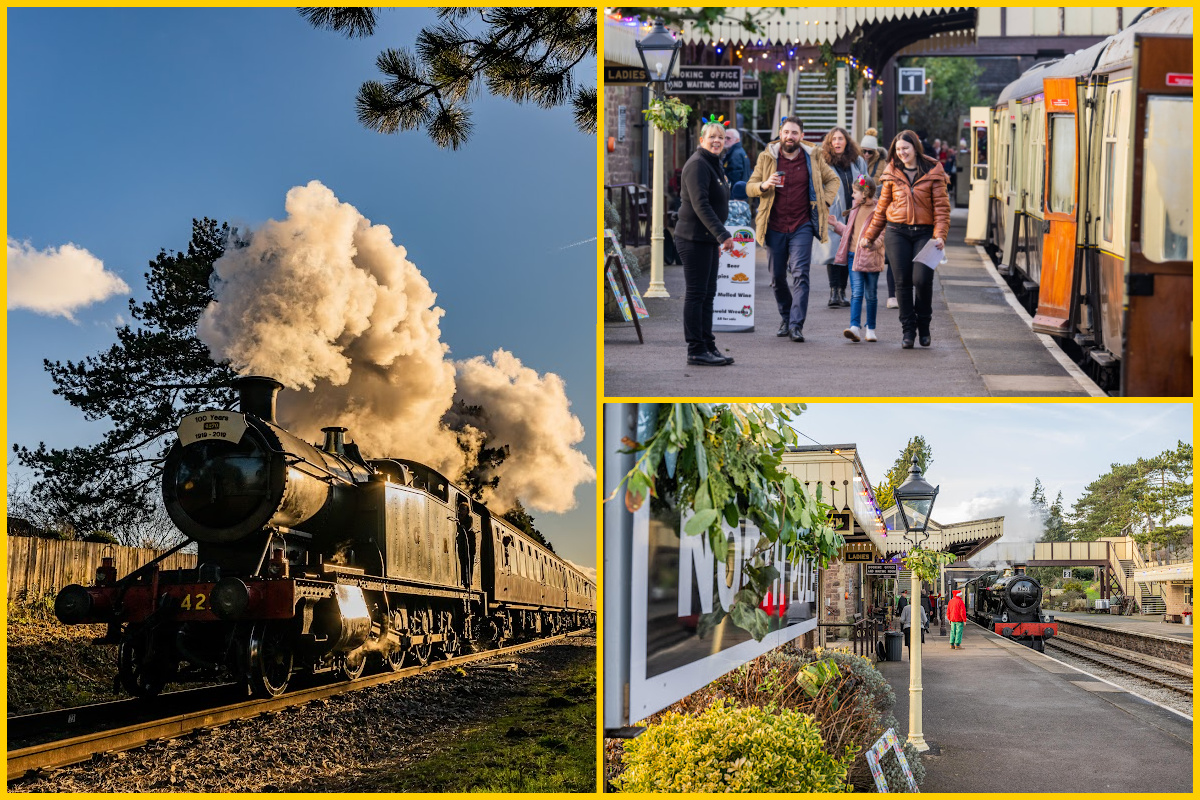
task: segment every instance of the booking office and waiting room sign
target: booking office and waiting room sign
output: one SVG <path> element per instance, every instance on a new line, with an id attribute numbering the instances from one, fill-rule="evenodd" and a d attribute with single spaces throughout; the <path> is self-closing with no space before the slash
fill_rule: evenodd
<path id="1" fill-rule="evenodd" d="M 785 562 L 779 549 L 773 558 L 780 575 L 765 603 L 779 626 L 758 643 L 725 614 L 742 585 L 742 565 L 754 550 L 761 533 L 744 519 L 736 527 L 724 525 L 731 557 L 718 563 L 706 537 L 681 534 L 687 517 L 665 495 L 630 513 L 619 497 L 605 504 L 605 729 L 631 725 L 668 706 L 737 667 L 817 627 L 817 568 L 806 561 Z M 607 404 L 605 414 L 606 483 L 614 486 L 625 466 L 608 473 L 621 438 L 632 434 L 615 414 L 637 412 L 637 439 L 644 442 L 656 417 L 658 404 Z"/>

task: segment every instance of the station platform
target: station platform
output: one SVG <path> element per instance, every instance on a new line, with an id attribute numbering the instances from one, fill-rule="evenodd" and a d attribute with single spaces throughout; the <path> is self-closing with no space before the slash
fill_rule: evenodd
<path id="1" fill-rule="evenodd" d="M 755 331 L 714 334 L 722 352 L 735 358 L 735 364 L 723 367 L 687 367 L 682 318 L 684 279 L 682 266 L 666 266 L 664 278 L 670 298 L 644 300 L 651 317 L 641 321 L 645 343 L 640 345 L 632 323 L 604 323 L 605 394 L 609 397 L 816 397 L 918 396 L 925 397 L 994 396 L 1017 397 L 1045 396 L 1074 397 L 1105 395 L 1046 335 L 1033 333 L 1030 316 L 1022 309 L 980 246 L 965 244 L 966 209 L 954 209 L 945 263 L 935 270 L 930 348 L 901 349 L 898 310 L 886 308 L 886 278 L 879 278 L 877 330 L 878 343 L 853 343 L 842 335 L 850 322 L 849 308 L 828 308 L 829 284 L 825 266 L 810 269 L 810 299 L 803 344 L 775 336 L 779 323 L 765 248 L 757 248 L 755 276 Z M 644 294 L 650 280 L 647 263 L 637 285 Z"/>
<path id="2" fill-rule="evenodd" d="M 936 626 L 926 636 L 923 652 L 923 735 L 932 748 L 921 757 L 927 773 L 921 792 L 1192 792 L 1192 720 L 1026 647 L 1003 639 L 968 621 L 965 627 L 962 650 L 949 650 L 949 637 L 938 636 Z M 909 654 L 906 648 L 903 662 L 881 662 L 877 666 L 897 694 L 895 712 L 901 738 L 908 734 Z"/>
<path id="3" fill-rule="evenodd" d="M 1126 616 L 1080 612 L 1069 612 L 1051 611 L 1054 618 L 1132 633 L 1176 639 L 1192 643 L 1194 626 L 1162 622 L 1162 614 Z"/>

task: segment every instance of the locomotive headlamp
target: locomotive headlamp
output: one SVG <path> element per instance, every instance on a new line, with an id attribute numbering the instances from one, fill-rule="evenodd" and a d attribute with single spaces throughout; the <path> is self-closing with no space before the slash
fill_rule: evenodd
<path id="1" fill-rule="evenodd" d="M 903 525 L 909 535 L 926 534 L 933 505 L 940 487 L 933 487 L 924 480 L 919 466 L 917 457 L 913 456 L 908 477 L 905 482 L 894 490 L 894 494 Z"/>
<path id="2" fill-rule="evenodd" d="M 224 578 L 216 583 L 211 593 L 211 604 L 215 614 L 224 619 L 235 619 L 240 617 L 245 613 L 250 601 L 249 589 L 243 581 L 235 578 Z"/>

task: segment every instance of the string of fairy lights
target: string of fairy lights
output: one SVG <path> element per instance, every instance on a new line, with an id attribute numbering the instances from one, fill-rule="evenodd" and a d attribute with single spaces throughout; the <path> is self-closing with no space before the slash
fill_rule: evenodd
<path id="1" fill-rule="evenodd" d="M 816 46 L 813 39 L 792 34 L 793 23 L 789 21 L 762 22 L 769 32 L 766 39 L 761 37 L 734 41 L 721 37 L 712 42 L 692 44 L 697 57 L 710 47 L 721 61 L 729 60 L 731 66 L 743 65 L 750 70 L 764 71 L 773 68 L 777 71 L 794 68 L 798 72 L 819 72 L 824 68 L 819 55 L 809 55 Z M 854 55 L 836 54 L 832 57 L 833 64 L 845 64 L 847 69 L 859 72 L 867 83 L 882 87 L 885 82 L 875 74 L 874 68 L 863 64 Z M 623 26 L 637 30 L 650 31 L 654 22 L 610 12 L 606 14 L 608 19 Z M 823 25 L 827 31 L 837 31 L 840 27 L 830 20 L 804 20 L 804 28 L 814 27 L 820 32 Z M 836 36 L 822 36 L 818 32 L 815 41 L 832 41 Z M 772 26 L 777 27 L 777 35 L 773 37 L 769 33 Z"/>

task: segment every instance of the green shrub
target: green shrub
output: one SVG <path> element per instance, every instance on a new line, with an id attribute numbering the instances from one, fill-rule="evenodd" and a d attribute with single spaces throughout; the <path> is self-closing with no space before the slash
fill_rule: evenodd
<path id="1" fill-rule="evenodd" d="M 785 709 L 774 714 L 758 707 L 738 707 L 722 701 L 695 716 L 670 713 L 625 746 L 624 771 L 613 783 L 620 791 L 641 792 L 845 792 L 847 770 L 858 750 L 848 747 L 840 759 L 828 753 L 812 716 Z"/>

